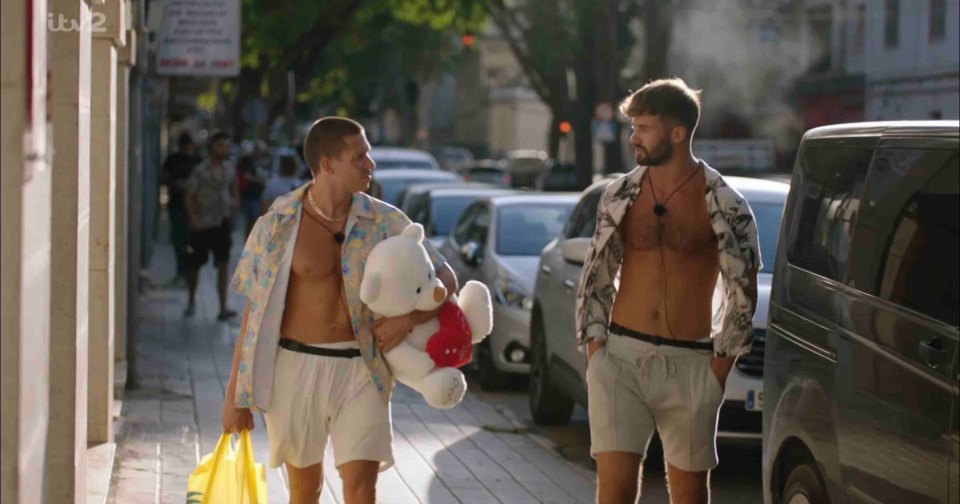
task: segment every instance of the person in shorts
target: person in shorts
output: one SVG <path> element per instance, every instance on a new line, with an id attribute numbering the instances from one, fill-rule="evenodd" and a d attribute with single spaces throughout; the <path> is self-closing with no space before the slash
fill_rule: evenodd
<path id="1" fill-rule="evenodd" d="M 750 351 L 753 333 L 752 322 L 757 296 L 757 273 L 761 266 L 756 227 L 750 206 L 742 196 L 725 184 L 720 174 L 692 155 L 691 141 L 700 117 L 700 94 L 678 78 L 653 81 L 629 96 L 621 105 L 621 112 L 631 119 L 633 131 L 630 140 L 639 166 L 606 186 L 598 206 L 598 226 L 585 260 L 577 298 L 576 327 L 580 348 L 588 350 L 587 382 L 592 455 L 596 458 L 598 471 L 598 503 L 635 503 L 642 460 L 654 430 L 658 431 L 663 444 L 671 502 L 678 504 L 709 502 L 709 471 L 719 464 L 715 446 L 718 416 L 727 378 L 737 357 Z M 719 288 L 716 312 L 713 305 L 715 288 Z"/>
<path id="2" fill-rule="evenodd" d="M 239 195 L 235 170 L 229 160 L 232 144 L 231 137 L 225 133 L 215 133 L 210 140 L 210 156 L 196 166 L 184 185 L 184 202 L 190 226 L 188 250 L 189 264 L 187 278 L 189 297 L 185 315 L 189 317 L 195 315 L 199 271 L 209 260 L 211 253 L 218 273 L 219 320 L 227 320 L 237 315 L 227 307 L 227 296 L 228 270 L 231 246 L 232 220 L 239 203 Z"/>
<path id="3" fill-rule="evenodd" d="M 360 285 L 367 256 L 377 243 L 402 231 L 411 221 L 399 210 L 364 193 L 370 184 L 375 164 L 369 155 L 371 148 L 361 125 L 345 117 L 326 117 L 314 123 L 305 139 L 304 156 L 314 181 L 278 197 L 253 228 L 234 274 L 233 287 L 249 299 L 242 320 L 223 409 L 223 429 L 233 432 L 254 427 L 252 410 L 263 411 L 270 445 L 270 466 L 286 465 L 292 503 L 318 503 L 322 487 L 324 457 L 328 441 L 332 446 L 335 465 L 343 482 L 343 493 L 346 504 L 375 503 L 377 475 L 394 464 L 389 400 L 395 383 L 382 355 L 404 340 L 411 329 L 435 316 L 436 312 L 414 312 L 404 316 L 375 319 L 373 314 L 360 300 Z M 436 250 L 425 242 L 437 275 L 452 294 L 457 290 L 456 276 Z"/>

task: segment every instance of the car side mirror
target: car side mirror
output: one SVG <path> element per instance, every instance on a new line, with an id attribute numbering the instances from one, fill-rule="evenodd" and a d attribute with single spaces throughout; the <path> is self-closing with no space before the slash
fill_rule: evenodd
<path id="1" fill-rule="evenodd" d="M 481 245 L 475 241 L 471 241 L 461 246 L 461 255 L 464 262 L 467 266 L 475 267 L 479 265 L 481 261 Z"/>
<path id="2" fill-rule="evenodd" d="M 584 264 L 588 249 L 591 244 L 592 240 L 591 238 L 572 238 L 564 241 L 561 249 L 563 257 L 568 262 L 580 265 Z"/>

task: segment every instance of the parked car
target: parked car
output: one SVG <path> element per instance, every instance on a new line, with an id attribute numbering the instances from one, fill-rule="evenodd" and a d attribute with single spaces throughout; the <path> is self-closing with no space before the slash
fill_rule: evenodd
<path id="1" fill-rule="evenodd" d="M 554 161 L 550 161 L 542 173 L 538 176 L 534 186 L 538 191 L 578 191 L 581 187 L 577 180 L 577 172 L 576 165 L 569 163 L 562 163 Z"/>
<path id="2" fill-rule="evenodd" d="M 444 146 L 437 151 L 437 156 L 440 166 L 443 170 L 458 172 L 463 168 L 474 163 L 475 158 L 471 152 L 467 149 L 462 147 Z"/>
<path id="3" fill-rule="evenodd" d="M 481 386 L 488 389 L 502 388 L 512 383 L 513 376 L 529 373 L 529 329 L 533 290 L 540 254 L 546 244 L 558 236 L 578 199 L 577 193 L 565 194 L 522 193 L 484 198 L 475 202 L 464 211 L 440 249 L 462 283 L 471 280 L 483 282 L 493 294 L 494 331 L 477 347 L 477 363 L 479 368 Z"/>
<path id="4" fill-rule="evenodd" d="M 434 189 L 447 187 L 468 188 L 482 189 L 487 188 L 493 189 L 497 187 L 491 184 L 463 181 L 465 182 L 435 182 L 429 183 L 413 184 L 404 189 L 397 198 L 401 203 L 399 208 L 409 216 L 413 208 L 424 205 L 424 199 L 429 198 L 429 192 Z"/>
<path id="5" fill-rule="evenodd" d="M 511 187 L 511 177 L 506 168 L 505 163 L 493 160 L 486 159 L 477 161 L 461 169 L 460 172 L 466 180 L 475 182 L 488 183 L 496 186 L 507 187 Z"/>
<path id="6" fill-rule="evenodd" d="M 371 151 L 370 155 L 379 170 L 401 169 L 399 168 L 414 169 L 440 170 L 439 165 L 433 155 L 427 152 L 416 149 L 394 147 L 374 146 Z"/>
<path id="7" fill-rule="evenodd" d="M 597 207 L 604 189 L 613 179 L 608 178 L 595 183 L 584 191 L 561 236 L 547 246 L 542 254 L 534 293 L 534 302 L 531 325 L 532 362 L 529 399 L 534 421 L 543 424 L 562 424 L 570 418 L 574 403 L 587 404 L 586 376 L 587 356 L 578 351 L 575 333 L 575 299 L 584 259 L 596 227 Z M 726 182 L 748 200 L 756 216 L 762 258 L 766 258 L 764 268 L 758 273 L 758 301 L 754 321 L 754 342 L 752 352 L 739 358 L 728 378 L 718 424 L 718 437 L 759 441 L 761 436 L 762 360 L 770 286 L 782 212 L 789 186 L 778 182 L 736 177 L 725 177 Z"/>
<path id="8" fill-rule="evenodd" d="M 870 502 L 955 504 L 960 496 L 960 359 L 958 339 L 958 225 L 960 209 L 960 121 L 853 123 L 814 129 L 804 135 L 797 158 L 777 252 L 764 364 L 763 451 L 763 488 L 765 504 L 799 502 L 844 504 Z"/>
<path id="9" fill-rule="evenodd" d="M 512 187 L 522 187 L 531 188 L 534 186 L 537 179 L 546 167 L 547 160 L 547 156 L 546 152 L 537 150 L 515 150 L 507 153 L 506 160 L 506 169 L 511 178 Z"/>
<path id="10" fill-rule="evenodd" d="M 373 180 L 380 186 L 381 199 L 395 206 L 399 206 L 401 198 L 408 187 L 415 184 L 430 183 L 456 183 L 463 182 L 463 177 L 458 174 L 439 170 L 407 169 L 393 169 L 382 171 L 374 170 Z"/>
<path id="11" fill-rule="evenodd" d="M 410 219 L 423 225 L 425 229 L 425 234 L 432 244 L 439 249 L 450 232 L 454 223 L 458 221 L 464 210 L 473 202 L 485 197 L 511 193 L 512 190 L 489 187 L 435 187 L 412 201 L 407 214 Z"/>

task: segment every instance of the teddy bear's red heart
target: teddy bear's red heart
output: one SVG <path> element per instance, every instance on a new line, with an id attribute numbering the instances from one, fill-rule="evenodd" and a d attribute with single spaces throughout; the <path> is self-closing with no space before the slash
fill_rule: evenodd
<path id="1" fill-rule="evenodd" d="M 472 334 L 467 320 L 459 306 L 449 301 L 442 306 L 438 315 L 439 323 L 439 330 L 428 340 L 426 350 L 435 363 L 436 367 L 454 367 L 458 368 L 470 362 L 472 358 Z"/>

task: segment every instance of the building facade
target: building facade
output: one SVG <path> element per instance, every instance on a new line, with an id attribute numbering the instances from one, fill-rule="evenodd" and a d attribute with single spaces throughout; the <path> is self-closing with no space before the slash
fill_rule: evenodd
<path id="1" fill-rule="evenodd" d="M 114 452 L 114 424 L 127 367 L 130 312 L 141 260 L 129 251 L 139 249 L 141 222 L 131 217 L 140 202 L 139 178 L 130 175 L 141 171 L 141 128 L 136 115 L 141 97 L 136 85 L 141 36 L 142 3 L 132 0 L 14 0 L 2 3 L 2 204 L 2 397 L 2 461 L 0 502 L 39 503 L 101 502 L 106 498 Z"/>

